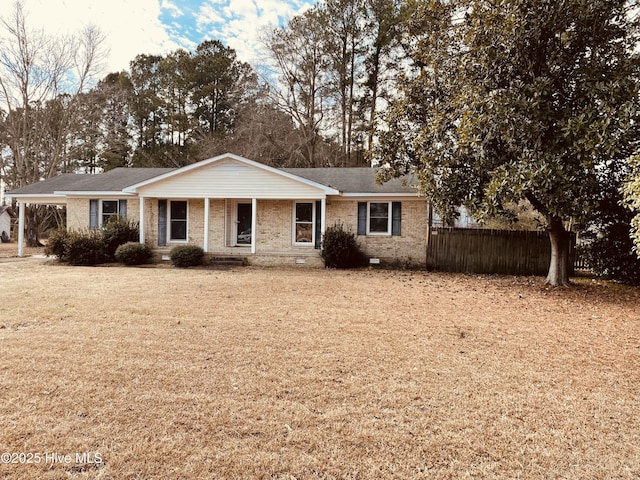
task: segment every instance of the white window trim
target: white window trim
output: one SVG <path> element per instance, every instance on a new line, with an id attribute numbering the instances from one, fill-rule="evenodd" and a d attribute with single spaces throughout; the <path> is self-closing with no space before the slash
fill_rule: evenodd
<path id="1" fill-rule="evenodd" d="M 116 213 L 109 216 L 116 216 L 120 215 L 120 199 L 104 198 L 100 198 L 102 199 L 98 199 L 98 228 L 100 228 L 104 225 L 103 218 L 103 203 L 106 201 L 116 201 Z"/>
<path id="2" fill-rule="evenodd" d="M 376 201 L 367 201 L 366 227 L 366 235 L 371 236 L 392 236 L 392 215 L 393 217 L 392 208 L 392 202 Z M 388 213 L 387 232 L 372 232 L 370 229 L 370 212 L 371 204 L 384 204 L 384 203 L 388 204 Z"/>
<path id="3" fill-rule="evenodd" d="M 189 240 L 189 201 L 185 199 L 174 199 L 168 200 L 167 211 L 167 235 L 166 233 L 167 243 L 187 244 Z M 173 239 L 171 236 L 171 223 L 172 219 L 171 214 L 172 210 L 171 205 L 174 202 L 186 202 L 186 239 Z"/>
<path id="4" fill-rule="evenodd" d="M 306 200 L 302 200 L 298 201 L 294 201 L 292 211 L 292 245 L 296 246 L 311 247 L 315 248 L 316 236 L 316 202 L 313 200 L 310 201 Z M 312 238 L 311 242 L 296 242 L 296 227 L 297 223 L 296 218 L 296 208 L 297 204 L 301 204 L 303 203 L 311 203 L 312 207 L 312 219 L 311 223 L 312 227 Z"/>

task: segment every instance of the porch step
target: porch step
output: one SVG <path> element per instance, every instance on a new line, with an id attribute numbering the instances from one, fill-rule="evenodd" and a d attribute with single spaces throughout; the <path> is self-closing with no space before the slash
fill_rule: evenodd
<path id="1" fill-rule="evenodd" d="M 248 265 L 247 257 L 229 256 L 220 256 L 216 255 L 209 258 L 208 264 L 212 266 L 244 266 Z"/>

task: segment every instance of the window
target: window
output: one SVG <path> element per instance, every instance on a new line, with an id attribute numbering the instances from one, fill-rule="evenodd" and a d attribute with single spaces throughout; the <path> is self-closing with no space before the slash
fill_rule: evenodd
<path id="1" fill-rule="evenodd" d="M 90 210 L 89 227 L 93 229 L 98 228 L 104 225 L 114 218 L 118 216 L 126 219 L 127 213 L 127 199 L 91 199 L 89 202 Z"/>
<path id="2" fill-rule="evenodd" d="M 401 236 L 402 203 L 397 200 L 392 202 L 358 202 L 357 219 L 357 235 L 388 235 Z"/>
<path id="3" fill-rule="evenodd" d="M 169 237 L 170 241 L 187 241 L 187 213 L 188 215 L 187 201 L 170 201 L 170 208 Z"/>
<path id="4" fill-rule="evenodd" d="M 110 220 L 118 215 L 118 200 L 102 200 L 102 206 L 101 225 L 105 225 Z"/>
<path id="5" fill-rule="evenodd" d="M 294 244 L 313 245 L 314 243 L 314 232 L 315 204 L 312 202 L 296 202 L 294 209 Z"/>
<path id="6" fill-rule="evenodd" d="M 367 234 L 376 234 L 389 235 L 391 232 L 391 202 L 370 202 L 368 205 L 368 223 Z"/>

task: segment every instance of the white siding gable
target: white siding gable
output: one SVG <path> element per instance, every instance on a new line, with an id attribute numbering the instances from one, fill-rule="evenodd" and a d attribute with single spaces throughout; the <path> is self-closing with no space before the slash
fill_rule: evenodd
<path id="1" fill-rule="evenodd" d="M 246 198 L 269 199 L 290 199 L 321 198 L 325 195 L 321 188 L 308 184 L 303 181 L 235 160 L 231 159 L 216 162 L 137 187 L 136 191 L 140 196 L 166 198 Z"/>

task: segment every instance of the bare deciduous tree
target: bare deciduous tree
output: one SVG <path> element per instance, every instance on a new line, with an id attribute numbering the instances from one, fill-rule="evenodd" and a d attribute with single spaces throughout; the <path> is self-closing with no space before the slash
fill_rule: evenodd
<path id="1" fill-rule="evenodd" d="M 0 108 L 3 114 L 1 143 L 3 154 L 0 163 L 0 173 L 10 187 L 17 188 L 60 173 L 63 165 L 70 168 L 65 161 L 69 148 L 68 140 L 78 96 L 86 88 L 100 68 L 104 53 L 102 48 L 103 36 L 96 27 L 89 26 L 73 37 L 47 35 L 43 30 L 30 30 L 27 25 L 27 16 L 23 1 L 17 1 L 9 15 L 0 20 Z M 36 224 L 38 209 L 29 209 L 27 217 L 27 243 L 31 245 L 38 244 Z"/>

